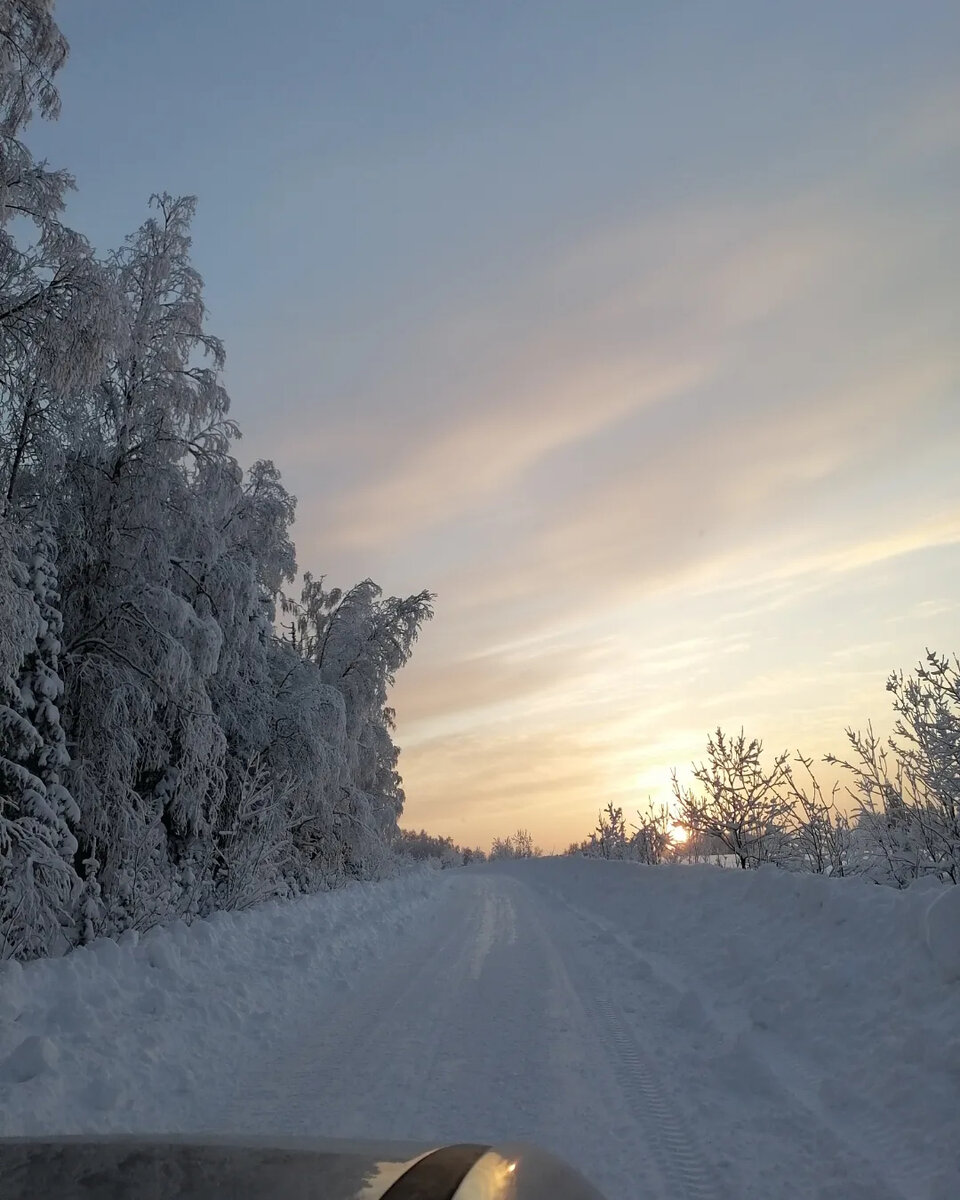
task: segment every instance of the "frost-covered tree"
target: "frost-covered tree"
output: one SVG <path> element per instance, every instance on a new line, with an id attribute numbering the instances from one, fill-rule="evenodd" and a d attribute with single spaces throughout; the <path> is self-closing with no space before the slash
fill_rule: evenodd
<path id="1" fill-rule="evenodd" d="M 0 955 L 32 955 L 62 948 L 70 942 L 70 903 L 80 884 L 72 868 L 77 844 L 69 827 L 79 816 L 75 802 L 61 780 L 70 761 L 58 710 L 63 687 L 59 672 L 61 620 L 58 605 L 55 543 L 49 527 L 43 526 L 32 534 L 28 565 L 9 563 L 11 583 L 22 588 L 29 624 L 20 631 L 21 644 L 27 650 L 19 663 L 0 680 L 0 928 L 3 934 Z"/>
<path id="2" fill-rule="evenodd" d="M 63 429 L 63 403 L 73 387 L 91 377 L 101 365 L 116 316 L 106 272 L 98 265 L 86 240 L 60 222 L 66 192 L 74 185 L 70 175 L 36 162 L 19 135 L 34 111 L 51 118 L 59 113 L 59 98 L 52 79 L 66 58 L 67 46 L 52 18 L 52 4 L 43 0 L 0 0 L 0 490 L 0 509 L 8 512 L 19 495 L 22 504 L 34 498 L 22 478 L 29 474 L 35 492 Z"/>
<path id="3" fill-rule="evenodd" d="M 516 858 L 530 858 L 542 856 L 542 850 L 534 841 L 533 837 L 527 829 L 521 827 L 513 836 L 513 844 Z"/>
<path id="4" fill-rule="evenodd" d="M 792 801 L 786 793 L 789 774 L 788 754 L 779 754 L 769 769 L 761 762 L 762 744 L 758 739 L 747 741 L 742 730 L 735 738 L 729 738 L 719 729 L 708 739 L 707 762 L 694 765 L 692 773 L 701 790 L 683 787 L 674 771 L 673 788 L 680 821 L 687 829 L 719 839 L 736 858 L 739 867 L 745 868 L 776 860 L 780 854 L 786 834 L 784 823 L 792 810 Z"/>
<path id="5" fill-rule="evenodd" d="M 875 734 L 869 723 L 865 733 L 848 728 L 847 737 L 852 753 L 846 760 L 828 754 L 826 761 L 849 772 L 854 781 L 848 792 L 856 807 L 849 859 L 851 869 L 878 882 L 904 887 L 924 873 L 927 865 L 925 852 L 914 817 L 907 789 L 909 784 L 896 753 Z"/>
<path id="6" fill-rule="evenodd" d="M 928 651 L 925 661 L 920 663 L 913 676 L 904 677 L 903 672 L 893 673 L 886 687 L 892 695 L 897 718 L 891 744 L 901 765 L 917 835 L 923 847 L 930 871 L 960 884 L 960 660 Z"/>
<path id="7" fill-rule="evenodd" d="M 227 398 L 221 382 L 222 346 L 205 331 L 202 281 L 188 259 L 193 201 L 162 196 L 155 199 L 155 212 L 114 259 L 113 269 L 124 316 L 122 332 L 102 378 L 84 394 L 87 422 L 67 459 L 60 515 L 66 551 L 63 565 L 67 706 L 78 755 L 70 780 L 81 811 L 81 856 L 98 860 L 106 929 L 136 923 L 175 904 L 187 912 L 205 886 L 212 863 L 209 840 L 223 796 L 224 741 L 206 686 L 217 670 L 222 634 L 213 612 L 194 606 L 183 587 L 184 533 L 198 500 L 191 486 L 199 465 L 225 460 L 234 430 L 226 418 Z"/>
<path id="8" fill-rule="evenodd" d="M 289 533 L 296 505 L 271 462 L 257 462 L 245 476 L 233 458 L 202 459 L 190 480 L 192 501 L 174 567 L 173 584 L 201 617 L 215 620 L 221 638 L 216 670 L 205 685 L 224 741 L 223 796 L 215 838 L 214 872 L 218 904 L 232 906 L 284 890 L 288 881 L 292 776 L 273 751 L 278 719 L 276 689 L 298 664 L 289 661 L 274 635 L 273 624 L 280 587 L 294 576 L 295 556 Z M 249 879 L 244 874 L 255 860 L 258 868 Z M 291 757 L 306 774 L 307 761 Z"/>
<path id="9" fill-rule="evenodd" d="M 69 939 L 70 901 L 77 882 L 71 865 L 76 844 L 69 828 L 77 810 L 61 779 L 69 763 L 59 711 L 63 683 L 60 677 L 61 624 L 57 593 L 56 536 L 46 519 L 46 493 L 55 480 L 51 468 L 62 448 L 64 407 L 71 389 L 90 377 L 102 361 L 113 309 L 104 291 L 104 275 L 86 242 L 59 221 L 71 177 L 35 161 L 20 134 L 33 113 L 55 118 L 60 103 L 53 79 L 66 57 L 67 46 L 52 18 L 52 4 L 43 0 L 0 0 L 0 920 L 3 954 L 31 955 L 60 947 Z"/>
<path id="10" fill-rule="evenodd" d="M 228 806 L 224 810 L 214 845 L 218 908 L 243 909 L 264 900 L 289 894 L 289 784 L 275 775 L 265 755 L 257 754 L 250 759 L 245 773 L 231 783 Z"/>
<path id="11" fill-rule="evenodd" d="M 33 646 L 28 650 L 20 675 L 19 702 L 25 717 L 30 721 L 40 740 L 39 748 L 30 764 L 34 774 L 43 784 L 58 849 L 67 861 L 72 861 L 77 846 L 69 828 L 79 817 L 78 807 L 62 782 L 71 763 L 59 709 L 63 694 L 63 683 L 60 671 L 60 658 L 62 650 L 62 617 L 59 606 L 58 547 L 51 527 L 45 523 L 35 529 L 28 571 L 30 588 L 36 611 L 36 633 Z"/>
<path id="12" fill-rule="evenodd" d="M 785 780 L 786 793 L 793 802 L 793 810 L 785 817 L 785 824 L 790 836 L 787 848 L 789 865 L 797 869 L 835 876 L 847 875 L 852 870 L 851 851 L 852 837 L 849 817 L 837 805 L 838 783 L 829 798 L 824 796 L 822 788 L 813 771 L 813 760 L 798 753 L 795 760 L 803 775 L 800 779 L 792 767 Z"/>
<path id="13" fill-rule="evenodd" d="M 494 838 L 489 855 L 489 860 L 530 858 L 542 856 L 542 849 L 534 843 L 532 836 L 526 829 L 518 829 L 515 834 L 504 838 Z"/>
<path id="14" fill-rule="evenodd" d="M 893 734 L 884 744 L 869 724 L 865 734 L 848 728 L 847 737 L 853 754 L 846 760 L 829 754 L 827 761 L 845 768 L 854 778 L 850 792 L 857 807 L 856 826 L 851 836 L 859 870 L 879 881 L 903 887 L 923 875 L 934 875 L 953 883 L 960 883 L 960 663 L 929 650 L 913 676 L 893 673 L 887 683 L 897 715 Z"/>
<path id="15" fill-rule="evenodd" d="M 636 813 L 639 819 L 629 832 L 622 808 L 611 801 L 598 815 L 597 825 L 589 837 L 580 843 L 573 843 L 566 853 L 598 858 L 633 861 L 653 865 L 659 864 L 667 857 L 671 843 L 672 820 L 666 806 L 655 807 L 650 802 L 646 811 Z"/>
<path id="16" fill-rule="evenodd" d="M 432 616 L 432 594 L 425 591 L 406 598 L 383 597 L 380 588 L 368 579 L 345 591 L 324 588 L 324 580 L 306 576 L 299 604 L 288 604 L 288 644 L 304 661 L 315 666 L 318 682 L 338 695 L 342 704 L 343 731 L 339 744 L 341 763 L 337 800 L 332 811 L 336 838 L 343 847 L 343 869 L 352 876 L 362 873 L 363 860 L 387 852 L 405 801 L 398 769 L 398 751 L 393 741 L 394 713 L 386 701 L 397 672 L 408 660 L 423 623 Z"/>
<path id="17" fill-rule="evenodd" d="M 8 136 L 14 135 L 36 110 L 49 119 L 60 114 L 60 100 L 53 78 L 67 60 L 68 46 L 53 17 L 54 0 L 2 0 L 0 8 L 0 129 Z"/>
<path id="18" fill-rule="evenodd" d="M 598 815 L 597 825 L 590 838 L 588 852 L 591 856 L 621 860 L 629 857 L 629 839 L 622 807 L 615 806 L 612 801 Z"/>
<path id="19" fill-rule="evenodd" d="M 9 680 L 18 679 L 27 650 L 27 645 L 35 627 L 35 612 L 30 602 L 28 588 L 29 577 L 22 561 L 21 552 L 24 541 L 23 530 L 0 518 L 0 677 Z"/>
<path id="20" fill-rule="evenodd" d="M 476 861 L 473 851 L 466 851 L 452 841 L 452 837 L 429 835 L 426 831 L 398 830 L 395 842 L 395 849 L 399 856 L 416 864 L 434 866 L 443 869 L 464 865 L 467 861 Z"/>
<path id="21" fill-rule="evenodd" d="M 630 841 L 631 857 L 639 862 L 651 865 L 659 865 L 672 855 L 674 823 L 667 805 L 656 806 L 650 801 L 645 811 L 638 811 L 638 823 L 634 825 Z"/>
<path id="22" fill-rule="evenodd" d="M 349 848 L 356 837 L 345 816 L 349 793 L 346 712 L 342 693 L 324 682 L 314 664 L 298 655 L 289 645 L 281 645 L 271 659 L 275 697 L 268 750 L 273 778 L 284 781 L 286 796 L 285 834 L 289 846 L 284 877 L 294 891 L 335 885 L 356 872 L 351 871 Z M 369 831 L 372 850 L 377 851 L 381 833 L 375 829 Z"/>

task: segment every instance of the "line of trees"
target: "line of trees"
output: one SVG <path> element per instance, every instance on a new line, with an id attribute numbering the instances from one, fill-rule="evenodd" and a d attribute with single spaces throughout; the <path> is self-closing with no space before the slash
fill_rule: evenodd
<path id="1" fill-rule="evenodd" d="M 395 851 L 401 860 L 412 864 L 434 866 L 444 869 L 487 861 L 487 855 L 481 848 L 461 847 L 450 836 L 430 835 L 424 830 L 416 831 L 404 829 L 400 830 L 395 845 Z"/>
<path id="2" fill-rule="evenodd" d="M 499 860 L 540 857 L 543 852 L 526 829 L 520 828 L 512 835 L 494 838 L 489 853 L 478 847 L 460 847 L 450 836 L 430 835 L 426 831 L 400 830 L 394 845 L 395 851 L 402 862 L 437 867 L 442 869 Z"/>
<path id="3" fill-rule="evenodd" d="M 386 598 L 370 579 L 342 592 L 307 574 L 297 599 L 284 595 L 297 570 L 290 530 L 296 505 L 272 463 L 260 460 L 245 472 L 232 454 L 238 435 L 222 380 L 224 348 L 206 327 L 202 281 L 190 259 L 191 197 L 155 196 L 148 218 L 117 252 L 99 259 L 84 238 L 61 222 L 70 176 L 34 159 L 22 136 L 32 114 L 53 118 L 60 105 L 53 79 L 68 54 L 49 0 L 0 0 L 0 957 L 52 954 L 96 936 L 310 890 L 347 878 L 374 876 L 390 864 L 404 800 L 387 692 L 431 612 L 431 593 Z"/>
<path id="4" fill-rule="evenodd" d="M 844 771 L 849 782 L 845 789 L 837 782 L 828 797 L 817 780 L 811 758 L 784 752 L 765 764 L 762 743 L 743 734 L 729 737 L 719 729 L 708 740 L 706 761 L 692 765 L 693 783 L 685 784 L 673 773 L 674 806 L 641 814 L 638 824 L 628 831 L 621 809 L 608 804 L 593 834 L 568 852 L 657 863 L 669 859 L 727 854 L 744 870 L 768 863 L 792 869 L 835 875 L 859 874 L 880 883 L 903 887 L 925 875 L 960 884 L 960 661 L 929 651 L 912 676 L 894 672 L 887 683 L 895 714 L 894 732 L 884 742 L 869 725 L 866 732 L 847 729 L 848 757 L 826 756 L 825 762 Z M 688 840 L 674 844 L 670 831 L 675 822 L 687 832 Z"/>
<path id="5" fill-rule="evenodd" d="M 648 805 L 646 811 L 637 811 L 637 822 L 628 824 L 622 807 L 610 803 L 599 813 L 596 828 L 585 840 L 569 845 L 567 855 L 579 855 L 609 859 L 636 861 L 650 865 L 657 865 L 673 858 L 675 846 L 675 822 L 666 806 Z"/>

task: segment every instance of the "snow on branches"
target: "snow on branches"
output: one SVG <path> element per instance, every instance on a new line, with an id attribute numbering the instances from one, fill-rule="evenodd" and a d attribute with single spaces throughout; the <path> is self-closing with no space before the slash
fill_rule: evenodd
<path id="1" fill-rule="evenodd" d="M 892 735 L 883 741 L 868 724 L 866 733 L 848 728 L 849 757 L 828 754 L 823 761 L 845 773 L 847 787 L 838 779 L 827 796 L 818 781 L 811 758 L 785 751 L 765 763 L 761 742 L 742 733 L 730 738 L 720 728 L 708 740 L 706 761 L 692 766 L 693 785 L 682 783 L 676 770 L 673 774 L 673 810 L 650 808 L 630 833 L 621 808 L 610 802 L 599 816 L 597 827 L 587 840 L 571 845 L 567 853 L 656 864 L 665 860 L 725 859 L 744 869 L 766 865 L 833 876 L 854 875 L 902 888 L 923 877 L 960 885 L 960 660 L 929 651 L 912 676 L 895 671 L 887 680 L 895 715 Z"/>
<path id="2" fill-rule="evenodd" d="M 388 691 L 431 612 L 431 594 L 386 599 L 369 579 L 342 593 L 307 577 L 297 604 L 282 595 L 297 570 L 290 530 L 296 506 L 272 463 L 261 461 L 245 472 L 232 455 L 237 435 L 222 377 L 224 346 L 207 330 L 202 280 L 190 258 L 194 198 L 156 195 L 145 223 L 103 262 L 60 218 L 72 177 L 35 161 L 21 135 L 32 114 L 55 118 L 60 105 L 53 79 L 68 53 L 47 0 L 0 1 L 0 957 L 49 954 L 90 938 L 381 873 L 394 851 L 403 799 Z"/>

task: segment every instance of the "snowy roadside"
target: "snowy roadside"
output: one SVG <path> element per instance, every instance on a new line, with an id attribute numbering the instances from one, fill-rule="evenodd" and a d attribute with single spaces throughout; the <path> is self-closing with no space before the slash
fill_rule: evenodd
<path id="1" fill-rule="evenodd" d="M 631 863 L 577 859 L 534 862 L 516 868 L 516 876 L 548 898 L 558 915 L 565 909 L 590 928 L 606 983 L 641 1038 L 660 1030 L 655 1056 L 691 1108 L 700 1107 L 708 1137 L 721 1107 L 730 1125 L 712 1150 L 745 1145 L 769 1115 L 799 1113 L 878 1167 L 898 1195 L 955 1198 L 960 1174 L 960 887 L 922 881 L 904 892 L 854 879 L 835 879 L 768 868 L 747 872 L 703 866 L 647 867 Z"/>
<path id="2" fill-rule="evenodd" d="M 362 884 L 285 903 L 268 903 L 242 913 L 219 913 L 188 926 L 182 921 L 115 941 L 103 938 L 60 959 L 0 966 L 0 1135 L 132 1131 L 186 1131 L 203 1129 L 215 1096 L 227 1103 L 235 1083 L 236 1066 L 279 1035 L 283 1019 L 298 1008 L 309 1011 L 326 996 L 343 991 L 362 964 L 383 953 L 403 936 L 430 934 L 430 911 L 438 912 L 450 881 L 450 872 L 421 871 L 379 884 Z"/>

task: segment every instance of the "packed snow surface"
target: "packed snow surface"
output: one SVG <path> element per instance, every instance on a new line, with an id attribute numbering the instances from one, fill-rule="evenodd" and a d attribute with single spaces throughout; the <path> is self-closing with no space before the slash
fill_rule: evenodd
<path id="1" fill-rule="evenodd" d="M 741 872 L 548 858 L 424 874 L 150 932 L 95 944 L 63 958 L 0 970 L 0 1127 L 3 1133 L 193 1131 L 439 1140 L 530 1140 L 574 1163 L 611 1197 L 945 1199 L 960 1196 L 960 888 L 915 887 L 908 892 L 776 871 Z"/>

